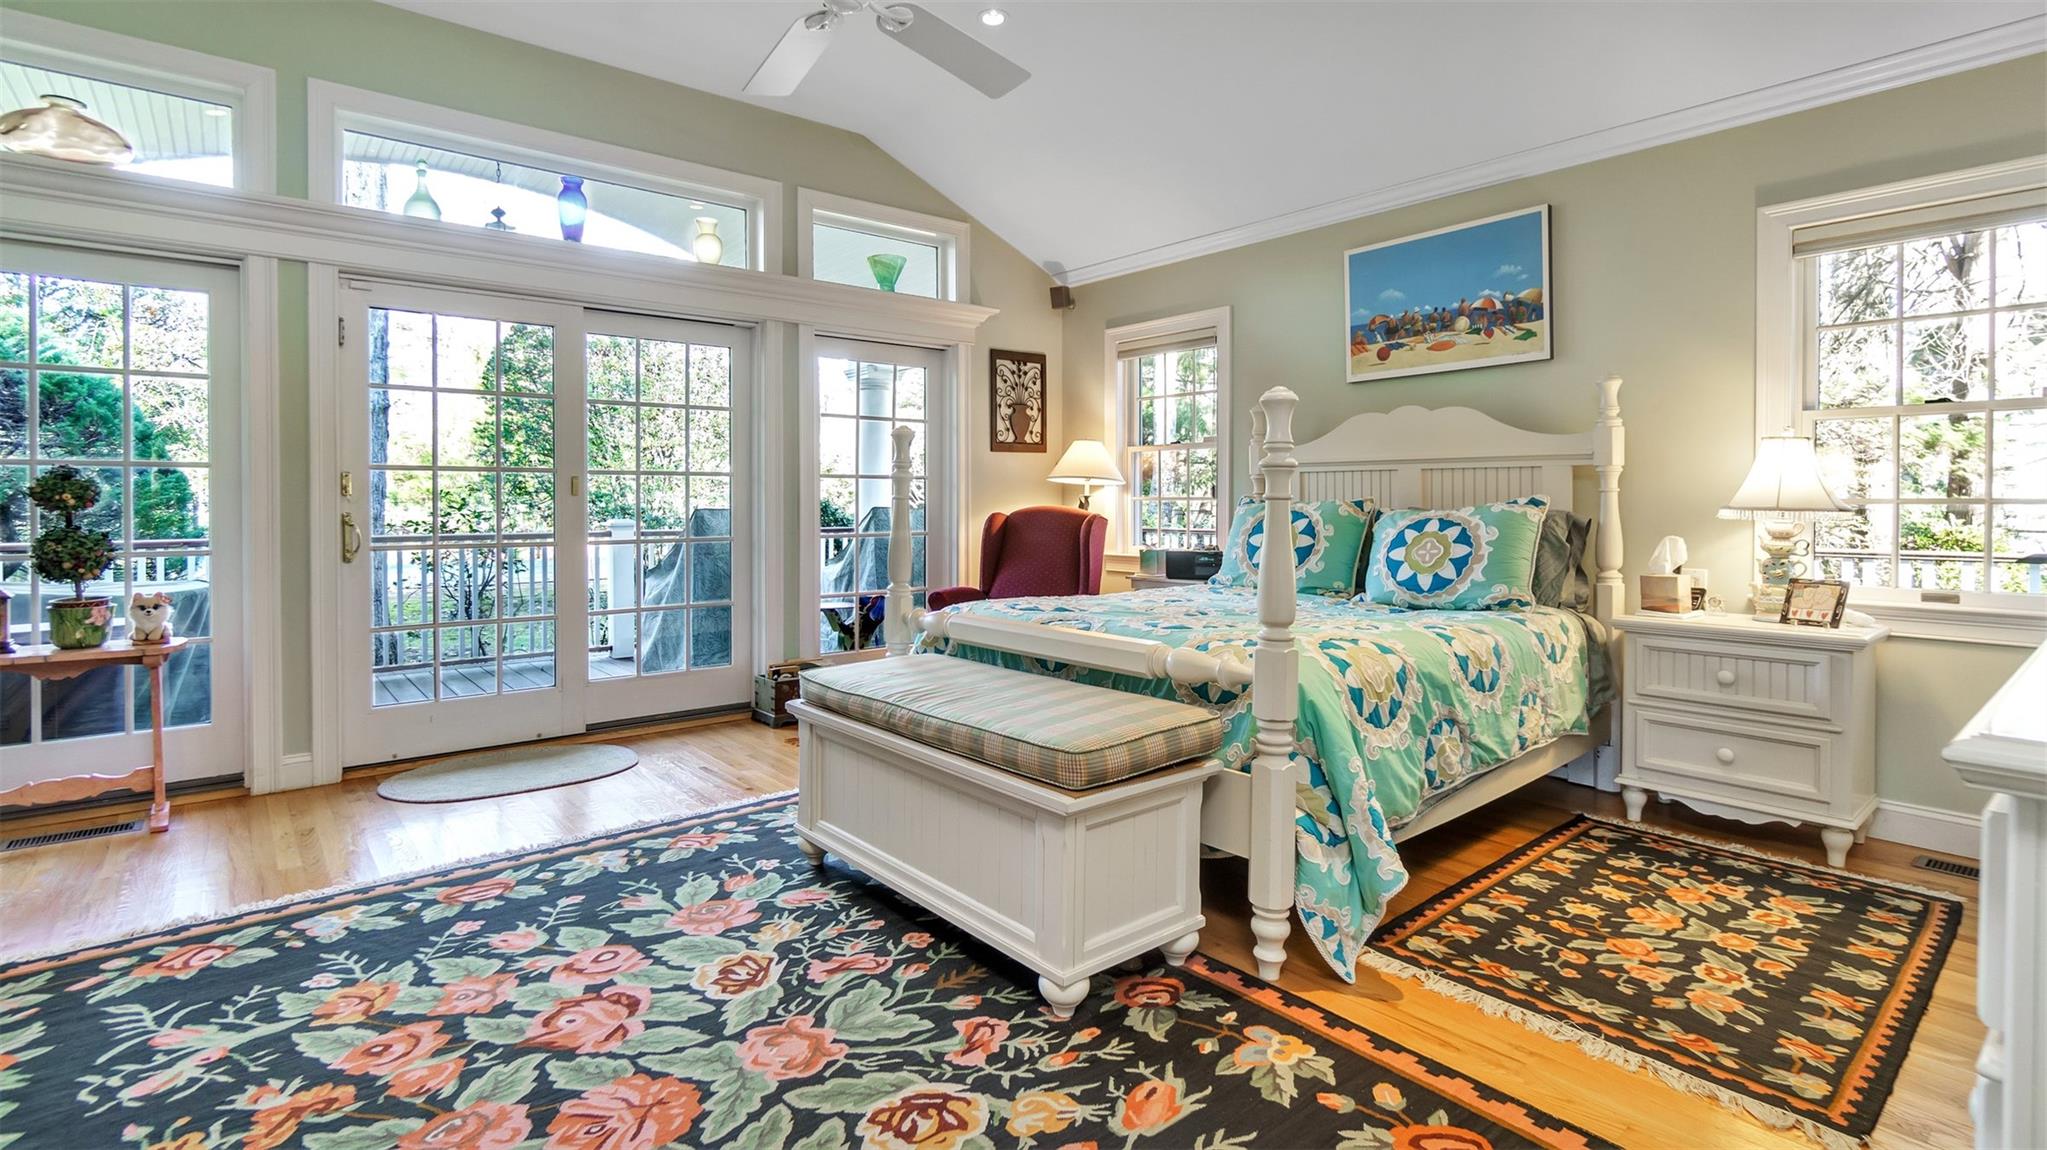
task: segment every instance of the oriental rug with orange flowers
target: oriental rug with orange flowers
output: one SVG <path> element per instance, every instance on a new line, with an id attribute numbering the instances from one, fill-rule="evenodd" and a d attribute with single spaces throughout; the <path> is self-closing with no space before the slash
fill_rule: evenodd
<path id="1" fill-rule="evenodd" d="M 989 1150 L 993 1147 L 1328 1147 L 1438 1150 L 1607 1147 L 1609 1143 L 1205 958 L 1104 978 L 1071 1021 L 1050 1018 L 1030 976 L 835 863 L 815 869 L 793 847 L 794 798 L 784 796 L 372 886 L 317 894 L 83 950 L 0 966 L 0 1146 L 102 1150 L 643 1150 L 672 1145 L 764 1150 Z"/>
<path id="2" fill-rule="evenodd" d="M 1642 826 L 1579 816 L 1525 845 L 1386 926 L 1371 946 L 1375 965 L 1628 1066 L 1649 1070 L 1672 1087 L 1717 1098 L 1781 1127 L 1797 1126 L 1825 1144 L 1850 1147 L 1874 1130 L 1961 920 L 1962 904 L 1948 896 Z"/>

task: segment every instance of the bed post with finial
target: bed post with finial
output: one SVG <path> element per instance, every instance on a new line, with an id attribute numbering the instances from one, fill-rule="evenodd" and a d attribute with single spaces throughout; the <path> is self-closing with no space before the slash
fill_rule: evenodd
<path id="1" fill-rule="evenodd" d="M 912 469 L 911 450 L 914 432 L 908 425 L 898 425 L 892 433 L 891 501 L 888 560 L 889 581 L 884 608 L 885 645 L 888 656 L 906 655 L 912 650 L 915 613 L 911 580 L 914 541 L 911 530 L 912 500 Z"/>
<path id="2" fill-rule="evenodd" d="M 1594 610 L 1597 621 L 1608 626 L 1625 611 L 1625 585 L 1621 571 L 1624 548 L 1619 484 L 1625 463 L 1625 436 L 1619 401 L 1622 378 L 1613 374 L 1599 383 L 1599 410 L 1593 433 L 1593 455 L 1598 484 L 1598 518 L 1594 552 L 1596 570 Z M 1597 749 L 1595 778 L 1608 781 L 1618 773 L 1623 725 L 1618 690 L 1624 673 L 1621 644 L 1616 635 L 1610 646 L 1610 666 L 1617 697 L 1608 707 L 1608 734 L 1606 744 Z M 1628 802 L 1630 818 L 1639 818 L 1642 804 L 1631 794 Z"/>
<path id="3" fill-rule="evenodd" d="M 1621 572 L 1623 560 L 1623 540 L 1620 503 L 1620 479 L 1625 463 L 1624 430 L 1618 395 L 1624 381 L 1618 376 L 1609 376 L 1599 384 L 1600 402 L 1594 433 L 1594 464 L 1598 480 L 1599 519 L 1595 553 L 1596 569 L 1595 614 L 1602 623 L 1609 623 L 1624 611 L 1625 587 Z"/>
<path id="4" fill-rule="evenodd" d="M 1261 979 L 1276 981 L 1286 955 L 1285 944 L 1290 931 L 1296 870 L 1294 785 L 1292 767 L 1299 704 L 1297 654 L 1291 628 L 1296 616 L 1292 512 L 1298 474 L 1292 423 L 1299 397 L 1281 386 L 1265 392 L 1253 414 L 1254 442 L 1262 441 L 1262 454 L 1255 459 L 1253 489 L 1263 502 L 1263 545 L 1259 557 L 1259 628 L 1253 660 L 1253 713 L 1256 720 L 1255 755 L 1252 765 L 1250 892 L 1254 954 Z"/>

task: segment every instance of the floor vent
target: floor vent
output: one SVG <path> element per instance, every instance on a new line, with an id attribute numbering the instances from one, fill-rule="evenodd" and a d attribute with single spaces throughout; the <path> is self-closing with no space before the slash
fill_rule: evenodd
<path id="1" fill-rule="evenodd" d="M 1912 866 L 1940 873 L 1974 880 L 1981 878 L 1979 865 L 1921 855 L 1913 859 Z"/>
<path id="2" fill-rule="evenodd" d="M 7 851 L 18 849 L 58 844 L 139 831 L 142 825 L 140 819 L 128 822 L 104 825 L 11 839 L 0 848 Z"/>

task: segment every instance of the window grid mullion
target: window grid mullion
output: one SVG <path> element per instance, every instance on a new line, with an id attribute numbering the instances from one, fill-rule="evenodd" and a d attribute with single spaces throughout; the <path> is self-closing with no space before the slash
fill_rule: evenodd
<path id="1" fill-rule="evenodd" d="M 34 482 L 41 445 L 40 420 L 40 371 L 30 371 L 25 396 L 28 438 L 26 445 L 29 482 Z M 24 277 L 26 282 L 28 320 L 26 353 L 31 360 L 39 360 L 41 307 L 41 275 L 29 274 Z M 43 679 L 31 676 L 30 681 L 28 745 L 34 746 L 43 743 L 42 712 Z M 41 636 L 40 579 L 32 563 L 27 563 L 29 598 L 29 636 L 32 643 Z M 30 542 L 41 531 L 41 509 L 30 506 Z"/>

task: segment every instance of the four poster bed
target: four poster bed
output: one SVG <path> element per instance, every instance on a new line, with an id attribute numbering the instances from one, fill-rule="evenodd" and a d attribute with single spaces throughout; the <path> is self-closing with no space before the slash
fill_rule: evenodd
<path id="1" fill-rule="evenodd" d="M 1193 775 L 1179 768 L 1148 775 L 1154 808 L 1181 778 L 1187 797 L 1172 808 L 1203 847 L 1246 858 L 1259 976 L 1278 977 L 1296 908 L 1315 943 L 1343 977 L 1405 875 L 1393 846 L 1562 768 L 1581 781 L 1611 776 L 1617 735 L 1609 624 L 1622 607 L 1619 482 L 1624 460 L 1618 377 L 1600 383 L 1594 425 L 1582 434 L 1529 433 L 1467 408 L 1360 414 L 1303 446 L 1293 442 L 1294 393 L 1274 387 L 1252 411 L 1252 498 L 1262 504 L 1264 539 L 1295 539 L 1294 500 L 1371 501 L 1377 508 L 1453 508 L 1537 495 L 1591 520 L 1589 595 L 1579 611 L 1537 606 L 1515 611 L 1400 610 L 1297 594 L 1290 549 L 1264 547 L 1255 590 L 1199 587 L 1098 596 L 1000 601 L 926 612 L 913 606 L 910 580 L 908 431 L 898 429 L 886 626 L 888 659 L 958 656 L 1011 669 L 1015 676 L 1053 676 L 1207 708 L 1230 724 L 1222 745 Z M 828 847 L 1040 970 L 1056 1010 L 1085 964 L 1032 961 L 1054 928 L 1015 923 L 987 909 L 1041 873 L 1028 865 L 1006 880 L 998 859 L 969 898 L 957 876 L 934 878 L 900 861 L 935 820 L 978 818 L 981 808 L 1021 801 L 987 768 L 805 703 L 798 833 L 814 857 Z M 922 812 L 851 815 L 850 777 L 900 761 L 920 772 Z M 1192 947 L 1200 897 L 1194 874 L 1173 874 L 1151 938 L 1174 961 Z M 1026 797 L 1038 812 L 1038 842 L 1064 841 L 1048 818 L 1086 819 L 1087 794 L 1040 787 Z M 1193 870 L 1168 822 L 1147 833 L 1166 844 L 1154 869 Z M 1097 971 L 1110 951 L 1136 953 L 1137 934 L 1082 948 Z M 966 777 L 985 789 L 948 808 L 938 792 Z M 995 851 L 1001 829 L 993 822 L 967 837 Z M 1144 867 L 1125 864 L 1114 883 L 1142 885 Z M 1032 895 L 1017 891 L 1015 918 L 1028 918 Z M 1080 891 L 1091 875 L 1056 873 Z"/>

